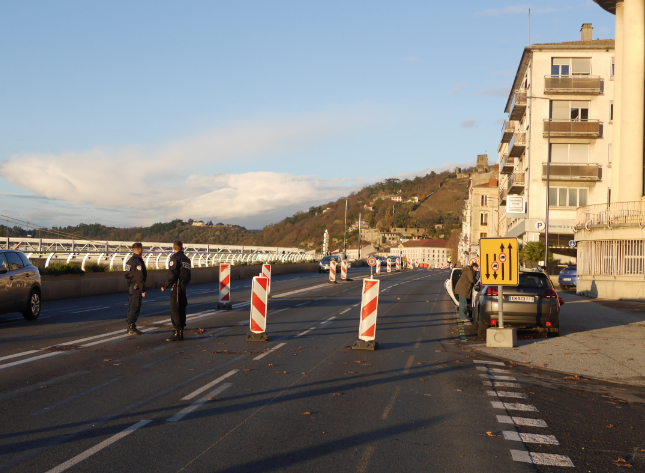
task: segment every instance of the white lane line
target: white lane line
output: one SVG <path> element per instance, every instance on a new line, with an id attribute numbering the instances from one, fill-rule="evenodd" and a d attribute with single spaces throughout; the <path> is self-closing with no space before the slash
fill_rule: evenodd
<path id="1" fill-rule="evenodd" d="M 311 327 L 311 328 L 294 336 L 294 338 L 298 338 L 305 335 L 315 329 L 317 327 Z"/>
<path id="2" fill-rule="evenodd" d="M 535 427 L 546 428 L 547 426 L 546 422 L 541 419 L 535 419 L 522 417 L 501 415 L 497 415 L 498 422 L 503 423 L 516 425 L 523 426 Z"/>
<path id="3" fill-rule="evenodd" d="M 77 376 L 91 373 L 91 370 L 82 370 L 65 375 L 45 381 L 41 382 L 12 391 L 0 394 L 0 401 L 4 400 L 17 395 L 41 389 L 44 386 L 51 386 L 59 383 L 66 380 Z"/>
<path id="4" fill-rule="evenodd" d="M 343 311 L 338 314 L 341 315 L 342 315 L 346 313 L 352 309 L 350 308 L 348 308 Z"/>
<path id="5" fill-rule="evenodd" d="M 106 307 L 99 307 L 93 308 L 70 312 L 72 314 L 76 314 L 81 313 L 98 310 L 107 309 L 111 307 L 107 306 L 104 306 Z"/>
<path id="6" fill-rule="evenodd" d="M 356 307 L 356 306 L 360 305 L 360 301 L 359 303 L 353 305 L 352 307 Z"/>
<path id="7" fill-rule="evenodd" d="M 498 391 L 487 391 L 487 395 L 494 397 L 504 397 L 513 398 L 528 399 L 528 396 L 526 394 L 514 392 Z"/>
<path id="8" fill-rule="evenodd" d="M 491 401 L 492 406 L 497 409 L 516 410 L 523 411 L 538 412 L 538 410 L 535 406 L 526 404 L 510 403 L 501 402 L 497 401 Z"/>
<path id="9" fill-rule="evenodd" d="M 204 397 L 183 409 L 173 416 L 167 419 L 166 422 L 176 422 L 180 420 L 191 412 L 208 402 L 209 399 L 214 397 L 230 387 L 233 384 L 229 383 L 225 383 L 220 386 L 206 395 Z"/>
<path id="10" fill-rule="evenodd" d="M 243 320 L 241 321 L 236 325 L 241 326 L 248 324 L 246 323 L 250 324 L 250 321 L 248 320 Z"/>
<path id="11" fill-rule="evenodd" d="M 511 450 L 512 458 L 515 461 L 543 465 L 567 467 L 574 467 L 573 463 L 569 457 L 565 455 L 561 455 L 541 453 L 529 452 L 517 450 Z"/>
<path id="12" fill-rule="evenodd" d="M 46 472 L 47 473 L 60 473 L 66 470 L 117 441 L 152 421 L 150 420 L 142 420 L 131 426 L 119 433 L 111 437 L 91 448 L 71 459 Z"/>
<path id="13" fill-rule="evenodd" d="M 14 358 L 22 356 L 27 356 L 27 355 L 39 352 L 41 350 L 32 350 L 28 351 L 22 352 L 2 357 L 0 357 L 0 361 Z"/>
<path id="14" fill-rule="evenodd" d="M 320 321 L 320 325 L 323 325 L 327 323 L 336 318 L 336 316 L 333 316 L 321 322 Z"/>
<path id="15" fill-rule="evenodd" d="M 495 368 L 490 368 L 481 366 L 477 366 L 476 369 L 480 371 L 483 371 L 493 373 L 506 373 L 508 374 L 512 372 L 510 370 Z"/>
<path id="16" fill-rule="evenodd" d="M 261 359 L 269 354 L 287 344 L 285 343 L 280 343 L 264 353 L 252 359 L 255 360 L 253 361 Z"/>
<path id="17" fill-rule="evenodd" d="M 37 356 L 23 360 L 13 362 L 0 365 L 0 370 L 16 366 L 34 361 L 52 357 L 69 353 L 70 352 L 53 352 Z"/>
<path id="18" fill-rule="evenodd" d="M 115 378 L 96 386 L 95 386 L 85 391 L 64 399 L 60 401 L 49 406 L 43 408 L 30 414 L 30 416 L 37 416 L 50 411 L 59 407 L 65 404 L 81 397 L 92 393 L 115 382 L 121 378 Z"/>
<path id="19" fill-rule="evenodd" d="M 551 435 L 534 434 L 526 433 L 519 433 L 515 431 L 503 431 L 502 433 L 505 439 L 511 441 L 518 441 L 526 443 L 533 443 L 549 445 L 560 445 L 558 441 L 555 436 Z"/>
<path id="20" fill-rule="evenodd" d="M 485 386 L 502 387 L 519 388 L 522 386 L 518 383 L 506 382 L 494 381 L 496 382 L 488 381 L 482 381 L 482 382 Z"/>
<path id="21" fill-rule="evenodd" d="M 474 363 L 483 364 L 487 364 L 501 366 L 507 366 L 502 362 L 493 361 L 479 360 L 474 360 L 473 359 Z"/>
<path id="22" fill-rule="evenodd" d="M 309 301 L 299 304 L 298 304 L 294 307 L 299 307 L 303 306 L 312 302 L 313 301 Z"/>
<path id="23" fill-rule="evenodd" d="M 239 369 L 234 369 L 216 379 L 184 397 L 180 400 L 190 400 L 197 396 L 208 389 L 214 386 L 222 381 L 239 372 Z"/>
<path id="24" fill-rule="evenodd" d="M 486 374 L 479 374 L 480 377 L 485 378 L 492 380 L 511 381 L 516 381 L 516 378 L 515 378 L 511 376 L 505 376 Z"/>

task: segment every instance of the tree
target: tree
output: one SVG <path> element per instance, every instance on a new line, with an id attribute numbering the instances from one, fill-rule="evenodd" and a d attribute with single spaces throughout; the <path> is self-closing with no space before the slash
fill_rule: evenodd
<path id="1" fill-rule="evenodd" d="M 520 246 L 519 257 L 520 255 L 520 262 L 524 263 L 529 262 L 536 262 L 544 260 L 544 242 L 529 242 L 525 244 Z M 549 250 L 548 257 L 548 261 L 551 262 L 553 261 L 553 255 Z"/>
<path id="2" fill-rule="evenodd" d="M 143 237 L 141 233 L 139 232 L 140 233 L 136 233 L 135 237 L 134 235 L 134 240 L 138 242 L 140 242 L 141 241 Z"/>

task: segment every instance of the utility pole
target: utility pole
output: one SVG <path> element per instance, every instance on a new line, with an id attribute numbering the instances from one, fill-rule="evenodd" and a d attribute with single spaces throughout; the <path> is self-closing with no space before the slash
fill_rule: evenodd
<path id="1" fill-rule="evenodd" d="M 344 250 L 343 252 L 345 261 L 347 259 L 346 248 L 347 225 L 347 214 L 348 202 L 346 198 L 345 214 L 344 225 Z"/>

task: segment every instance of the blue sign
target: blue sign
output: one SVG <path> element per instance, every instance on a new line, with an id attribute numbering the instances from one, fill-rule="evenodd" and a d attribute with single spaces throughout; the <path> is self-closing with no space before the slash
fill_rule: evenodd
<path id="1" fill-rule="evenodd" d="M 576 247 L 576 242 L 575 240 L 571 240 L 570 242 L 569 240 L 569 247 L 573 247 L 572 248 Z"/>

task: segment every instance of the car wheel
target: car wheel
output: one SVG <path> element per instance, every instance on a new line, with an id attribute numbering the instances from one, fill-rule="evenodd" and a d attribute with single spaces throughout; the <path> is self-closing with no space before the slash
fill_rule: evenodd
<path id="1" fill-rule="evenodd" d="M 478 337 L 484 340 L 486 339 L 487 326 L 480 317 L 480 319 L 477 326 L 478 328 Z"/>
<path id="2" fill-rule="evenodd" d="M 28 320 L 35 320 L 39 317 L 41 309 L 41 299 L 40 292 L 35 289 L 30 292 L 28 300 L 27 307 L 23 313 L 24 318 Z"/>
<path id="3" fill-rule="evenodd" d="M 559 337 L 559 328 L 558 328 L 554 330 L 556 331 L 551 331 L 547 332 L 547 337 L 550 338 Z"/>

